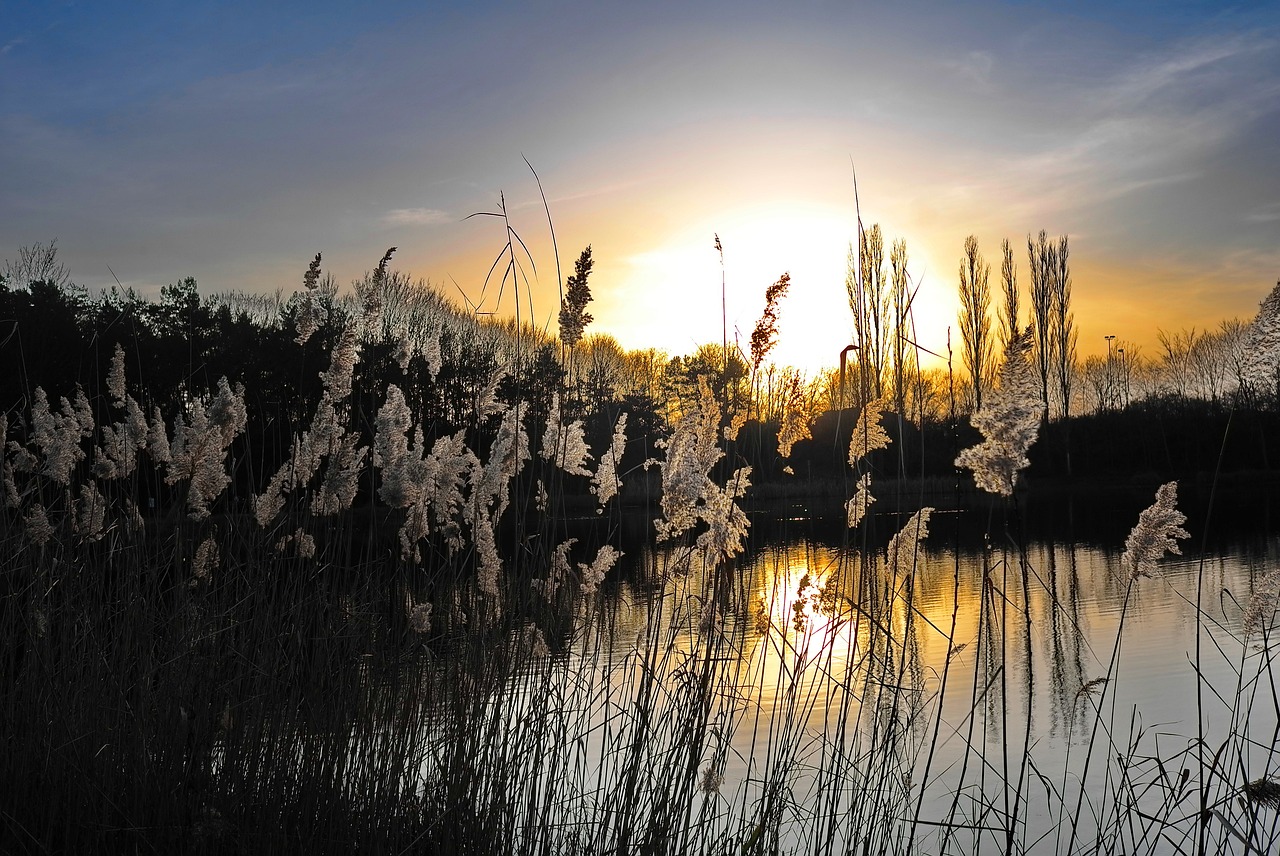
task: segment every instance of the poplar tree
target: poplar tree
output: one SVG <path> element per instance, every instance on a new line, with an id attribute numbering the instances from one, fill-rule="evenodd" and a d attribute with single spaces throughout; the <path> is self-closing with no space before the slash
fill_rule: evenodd
<path id="1" fill-rule="evenodd" d="M 990 266 L 985 262 L 980 254 L 976 237 L 971 235 L 965 240 L 965 254 L 959 265 L 960 327 L 962 342 L 962 359 L 972 381 L 974 410 L 981 410 L 983 394 L 989 374 L 994 352 L 989 319 L 990 294 L 989 281 Z"/>

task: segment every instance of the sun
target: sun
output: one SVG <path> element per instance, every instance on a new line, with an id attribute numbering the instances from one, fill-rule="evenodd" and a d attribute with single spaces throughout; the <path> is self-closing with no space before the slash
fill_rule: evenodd
<path id="1" fill-rule="evenodd" d="M 628 348 L 656 347 L 672 356 L 691 353 L 700 345 L 726 340 L 747 352 L 751 333 L 763 310 L 765 290 L 784 273 L 790 273 L 791 286 L 781 305 L 778 342 L 770 357 L 774 363 L 797 367 L 811 376 L 838 365 L 840 352 L 854 340 L 846 282 L 850 247 L 857 233 L 856 213 L 834 206 L 792 200 L 738 207 L 701 216 L 695 222 L 664 235 L 654 245 L 626 258 L 620 266 L 597 315 L 600 329 L 613 333 Z M 939 339 L 933 328 L 947 323 L 935 290 L 925 281 L 913 309 L 921 339 Z M 724 253 L 715 249 L 718 236 Z M 924 347 L 937 348 L 939 343 L 932 341 Z M 920 259 L 908 267 L 914 272 Z"/>

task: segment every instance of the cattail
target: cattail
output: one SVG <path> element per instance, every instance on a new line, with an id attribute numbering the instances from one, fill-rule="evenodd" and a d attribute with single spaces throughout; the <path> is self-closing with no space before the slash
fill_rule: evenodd
<path id="1" fill-rule="evenodd" d="M 998 375 L 998 387 L 991 391 L 983 407 L 971 416 L 971 422 L 986 437 L 982 443 L 963 451 L 956 460 L 955 464 L 973 470 L 975 482 L 980 489 L 1002 496 L 1011 496 L 1018 473 L 1029 464 L 1027 452 L 1036 439 L 1043 411 L 1040 390 L 1028 356 L 1031 345 L 1031 327 L 1009 341 Z"/>
<path id="2" fill-rule="evenodd" d="M 1177 481 L 1160 486 L 1156 493 L 1156 501 L 1141 513 L 1138 523 L 1126 539 L 1126 548 L 1121 560 L 1122 566 L 1128 569 L 1130 580 L 1152 575 L 1165 552 L 1180 555 L 1180 547 L 1175 539 L 1191 537 L 1181 526 L 1186 520 L 1186 516 L 1176 509 Z"/>
<path id="3" fill-rule="evenodd" d="M 863 408 L 855 425 L 850 445 L 849 458 L 850 465 L 855 467 L 872 452 L 889 446 L 891 441 L 881 424 L 881 418 L 888 406 L 887 398 L 882 397 L 867 403 Z"/>
<path id="4" fill-rule="evenodd" d="M 620 484 L 617 472 L 617 466 L 625 451 L 627 414 L 621 412 L 615 426 L 610 447 L 600 458 L 596 473 L 592 477 L 592 491 L 596 496 L 601 508 L 612 498 L 618 494 Z"/>
<path id="5" fill-rule="evenodd" d="M 870 506 L 876 499 L 870 494 L 871 476 L 869 472 L 862 475 L 857 483 L 854 495 L 846 502 L 847 522 L 848 528 L 855 528 L 865 516 Z"/>

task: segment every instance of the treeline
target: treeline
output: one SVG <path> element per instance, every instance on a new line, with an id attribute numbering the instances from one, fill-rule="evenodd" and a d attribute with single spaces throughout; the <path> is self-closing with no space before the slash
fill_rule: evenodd
<path id="1" fill-rule="evenodd" d="M 608 335 L 589 334 L 591 248 L 579 257 L 561 314 L 561 339 L 539 328 L 469 314 L 424 282 L 388 268 L 390 255 L 345 291 L 313 260 L 295 293 L 201 295 L 193 278 L 163 288 L 155 301 L 121 288 L 93 296 L 73 283 L 51 244 L 29 247 L 0 271 L 0 354 L 9 370 L 0 373 L 0 406 L 19 433 L 39 386 L 54 403 L 82 388 L 90 405 L 106 416 L 106 377 L 115 348 L 123 348 L 131 382 L 146 395 L 145 408 L 171 420 L 225 378 L 244 387 L 247 412 L 245 487 L 281 465 L 319 398 L 333 346 L 357 317 L 374 312 L 378 323 L 365 326 L 354 382 L 355 423 L 370 440 L 377 411 L 390 385 L 398 387 L 426 440 L 465 429 L 477 443 L 486 432 L 478 405 L 487 398 L 523 406 L 534 446 L 553 405 L 566 423 L 581 419 L 592 450 L 608 447 L 620 413 L 628 414 L 624 483 L 643 494 L 646 476 L 641 467 L 707 383 L 737 433 L 729 460 L 753 466 L 755 484 L 839 485 L 848 474 L 847 445 L 860 404 L 881 398 L 896 452 L 893 460 L 875 461 L 882 477 L 954 477 L 954 455 L 977 438 L 967 418 L 992 380 L 921 367 L 910 330 L 911 284 L 904 241 L 894 242 L 885 276 L 881 230 L 872 227 L 850 264 L 849 293 L 855 331 L 866 337 L 847 365 L 812 377 L 768 362 L 789 280 L 785 275 L 766 292 L 766 308 L 747 354 L 731 343 L 706 344 L 691 354 L 671 357 L 658 350 L 626 350 Z M 1027 248 L 1036 265 L 1032 283 L 1033 313 L 1051 333 L 1035 366 L 1055 406 L 1033 455 L 1032 476 L 1093 475 L 1226 469 L 1269 469 L 1280 464 L 1280 450 L 1269 445 L 1276 386 L 1242 384 L 1251 325 L 1234 321 L 1215 333 L 1162 334 L 1163 359 L 1146 359 L 1134 346 L 1114 347 L 1106 358 L 1065 359 L 1074 353 L 1066 238 L 1051 242 L 1043 234 Z M 988 268 L 971 238 L 961 264 L 961 286 L 971 294 L 972 366 L 994 364 L 993 354 L 1019 324 L 1017 270 L 1008 241 L 1003 247 L 1002 300 L 998 327 L 982 333 Z M 1222 446 L 1232 411 L 1252 413 Z"/>

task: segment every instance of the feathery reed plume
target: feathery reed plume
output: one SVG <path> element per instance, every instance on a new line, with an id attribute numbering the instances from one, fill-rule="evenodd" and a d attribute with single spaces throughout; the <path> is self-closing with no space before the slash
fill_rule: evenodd
<path id="1" fill-rule="evenodd" d="M 321 254 L 317 253 L 304 276 L 304 293 L 303 304 L 298 314 L 296 323 L 298 332 L 294 342 L 300 345 L 304 344 L 319 328 L 321 322 L 320 309 L 314 298 L 320 275 Z"/>
<path id="2" fill-rule="evenodd" d="M 17 487 L 15 467 L 8 454 L 11 450 L 7 442 L 8 419 L 6 414 L 0 414 L 0 478 L 3 482 L 4 503 L 5 507 L 16 510 L 21 506 L 21 498 Z"/>
<path id="3" fill-rule="evenodd" d="M 546 599 L 550 600 L 554 597 L 569 574 L 571 567 L 569 560 L 569 552 L 578 539 L 570 538 L 555 547 L 552 557 L 551 565 L 548 575 L 545 579 L 534 579 L 531 586 Z"/>
<path id="4" fill-rule="evenodd" d="M 753 330 L 750 341 L 750 349 L 752 376 L 755 376 L 764 360 L 776 344 L 779 318 L 778 307 L 779 302 L 786 294 L 790 285 L 790 272 L 784 272 L 778 280 L 767 288 L 765 294 L 766 304 L 761 317 Z"/>
<path id="5" fill-rule="evenodd" d="M 1268 626 L 1280 602 L 1280 570 L 1273 570 L 1264 576 L 1259 581 L 1243 613 L 1242 622 L 1245 632 L 1250 634 L 1258 632 Z"/>
<path id="6" fill-rule="evenodd" d="M 408 622 L 412 631 L 419 635 L 426 635 L 430 632 L 432 625 L 431 619 L 433 608 L 432 603 L 415 603 L 411 602 L 408 611 Z"/>
<path id="7" fill-rule="evenodd" d="M 44 459 L 43 467 L 39 467 L 38 460 L 28 452 L 14 455 L 14 466 L 21 471 L 38 471 L 63 486 L 70 484 L 72 472 L 85 455 L 80 446 L 81 440 L 92 433 L 94 426 L 92 414 L 82 389 L 77 385 L 74 405 L 64 397 L 60 398 L 61 412 L 53 412 L 43 389 L 37 386 L 31 408 L 31 441 L 39 450 Z"/>
<path id="8" fill-rule="evenodd" d="M 421 561 L 418 543 L 431 532 L 430 517 L 448 533 L 447 541 L 452 551 L 462 545 L 456 517 L 464 506 L 462 488 L 480 467 L 480 462 L 465 444 L 465 431 L 438 438 L 425 460 L 421 456 L 424 443 L 421 427 L 415 429 L 412 446 L 406 441 L 405 434 L 410 426 L 410 415 L 402 392 L 394 385 L 389 385 L 386 399 L 376 418 L 374 464 L 381 470 L 380 498 L 392 507 L 407 509 L 406 519 L 399 532 L 403 557 L 416 563 Z"/>
<path id="9" fill-rule="evenodd" d="M 1155 502 L 1141 513 L 1137 524 L 1126 539 L 1126 548 L 1121 560 L 1123 566 L 1129 569 L 1131 579 L 1153 575 L 1159 561 L 1166 551 L 1176 555 L 1182 554 L 1176 539 L 1190 537 L 1189 533 L 1181 528 L 1187 517 L 1176 509 L 1177 493 L 1177 481 L 1164 484 L 1157 490 Z"/>
<path id="10" fill-rule="evenodd" d="M 581 575 L 581 595 L 589 597 L 595 593 L 609 571 L 624 553 L 607 544 L 600 547 L 595 560 L 590 565 L 579 563 L 578 567 Z"/>
<path id="11" fill-rule="evenodd" d="M 804 387 L 802 387 L 799 374 L 790 377 L 784 399 L 784 405 L 778 435 L 778 455 L 784 459 L 789 458 L 794 444 L 811 436 L 809 412 L 806 404 Z"/>
<path id="12" fill-rule="evenodd" d="M 870 505 L 875 502 L 875 497 L 870 494 L 871 478 L 871 473 L 864 473 L 858 480 L 854 494 L 846 503 L 847 528 L 855 528 L 866 515 Z"/>
<path id="13" fill-rule="evenodd" d="M 88 480 L 81 485 L 79 500 L 74 503 L 73 527 L 76 534 L 87 543 L 101 540 L 104 535 L 106 500 L 98 490 L 94 481 Z"/>
<path id="14" fill-rule="evenodd" d="M 201 542 L 197 548 L 192 567 L 193 578 L 188 585 L 195 587 L 211 580 L 213 572 L 217 570 L 220 563 L 220 556 L 217 545 L 210 534 Z"/>
<path id="15" fill-rule="evenodd" d="M 1043 411 L 1040 389 L 1028 357 L 1032 339 L 1030 327 L 1008 342 L 998 376 L 998 386 L 990 391 L 983 407 L 971 416 L 971 423 L 985 436 L 983 443 L 960 452 L 955 465 L 972 469 L 976 485 L 987 492 L 1007 497 L 1012 495 L 1018 473 L 1029 464 L 1027 452 L 1036 439 Z"/>
<path id="16" fill-rule="evenodd" d="M 195 399 L 190 405 L 190 425 L 186 424 L 180 414 L 175 422 L 174 435 L 169 452 L 170 461 L 165 483 L 172 485 L 184 480 L 188 481 L 187 503 L 191 519 L 200 520 L 210 516 L 209 504 L 216 500 L 230 482 L 230 477 L 224 469 L 225 454 L 233 439 L 244 430 L 247 415 L 244 402 L 244 389 L 239 383 L 233 391 L 225 377 L 219 380 L 218 393 L 206 407 L 203 399 Z"/>
<path id="17" fill-rule="evenodd" d="M 625 451 L 627 414 L 625 412 L 620 414 L 615 426 L 610 447 L 600 456 L 597 469 L 592 478 L 592 491 L 596 496 L 599 503 L 598 513 L 602 512 L 603 508 L 619 491 L 620 483 L 617 471 L 617 466 Z"/>
<path id="18" fill-rule="evenodd" d="M 593 321 L 593 316 L 584 310 L 593 297 L 587 282 L 594 264 L 589 244 L 575 261 L 575 273 L 568 278 L 559 316 L 560 340 L 572 350 L 583 337 L 585 327 Z"/>
<path id="19" fill-rule="evenodd" d="M 126 390 L 123 348 L 117 343 L 108 376 L 108 386 L 114 408 L 125 410 L 125 420 L 102 428 L 102 441 L 96 452 L 95 460 L 92 470 L 96 477 L 106 480 L 128 477 L 135 469 L 138 451 L 147 448 L 149 437 L 149 428 L 146 417 L 138 403 Z"/>
<path id="20" fill-rule="evenodd" d="M 107 385 L 114 407 L 123 408 L 126 388 L 124 365 L 124 352 L 121 343 L 116 343 L 108 373 Z"/>
<path id="21" fill-rule="evenodd" d="M 1280 780 L 1268 777 L 1264 777 L 1248 783 L 1244 788 L 1245 795 L 1249 801 L 1272 809 L 1280 809 Z"/>
<path id="22" fill-rule="evenodd" d="M 856 466 L 872 452 L 889 446 L 891 441 L 881 424 L 881 419 L 888 406 L 887 398 L 881 397 L 867 403 L 861 410 L 852 435 L 849 454 L 850 466 Z"/>
<path id="23" fill-rule="evenodd" d="M 928 523 L 931 515 L 935 509 L 931 507 L 924 507 L 911 516 L 902 529 L 892 537 L 886 550 L 887 567 L 895 574 L 909 574 L 915 566 L 919 543 L 928 535 Z"/>
<path id="24" fill-rule="evenodd" d="M 699 378 L 699 401 L 697 406 L 681 417 L 670 438 L 654 444 L 666 451 L 665 461 L 660 462 L 662 477 L 662 493 L 660 501 L 663 517 L 654 523 L 661 539 L 672 539 L 694 527 L 699 520 L 699 506 L 705 496 L 716 488 L 707 474 L 724 455 L 718 444 L 717 428 L 721 412 L 705 376 Z"/>
<path id="25" fill-rule="evenodd" d="M 541 456 L 570 475 L 592 476 L 592 472 L 585 467 L 592 457 L 586 444 L 583 421 L 579 419 L 567 425 L 561 423 L 559 392 L 553 394 L 547 421 L 544 432 Z"/>
<path id="26" fill-rule="evenodd" d="M 23 520 L 25 534 L 31 542 L 38 546 L 44 546 L 54 534 L 54 529 L 47 517 L 44 507 L 39 503 L 35 503 L 29 509 Z"/>

